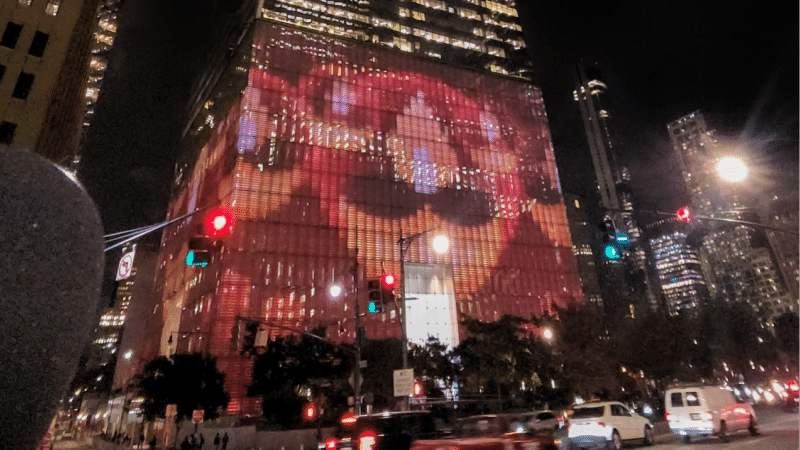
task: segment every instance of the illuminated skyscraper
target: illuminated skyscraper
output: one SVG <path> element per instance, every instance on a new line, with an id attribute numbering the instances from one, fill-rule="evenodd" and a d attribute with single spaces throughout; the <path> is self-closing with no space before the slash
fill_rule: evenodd
<path id="1" fill-rule="evenodd" d="M 265 2 L 262 20 L 257 20 L 187 134 L 168 215 L 171 219 L 219 202 L 232 208 L 236 222 L 222 252 L 206 267 L 185 266 L 187 243 L 201 217 L 182 220 L 164 230 L 156 280 L 162 290 L 164 328 L 160 337 L 162 351 L 204 351 L 216 356 L 232 397 L 229 413 L 258 413 L 258 402 L 245 396 L 252 363 L 231 347 L 231 329 L 240 317 L 255 318 L 281 327 L 269 327 L 270 336 L 327 325 L 333 339 L 353 341 L 356 300 L 365 312 L 367 280 L 378 278 L 384 270 L 398 274 L 405 268 L 406 315 L 409 341 L 420 342 L 433 335 L 451 347 L 460 341 L 459 321 L 465 315 L 488 321 L 510 314 L 526 317 L 539 316 L 583 300 L 540 90 L 519 76 L 508 76 L 490 64 L 461 68 L 423 50 L 421 31 L 465 23 L 473 11 L 472 25 L 491 41 L 515 35 L 499 33 L 503 23 L 517 23 L 513 3 L 486 2 L 484 7 L 465 1 L 442 9 L 439 2 L 402 2 L 377 6 L 364 2 Z M 382 312 L 360 318 L 369 339 L 400 337 L 401 326 L 396 309 L 388 303 Z M 386 15 L 419 22 L 408 30 L 409 44 L 392 47 L 384 33 L 406 36 Z M 449 235 L 450 252 L 438 256 L 429 245 L 437 232 Z M 365 37 L 340 33 L 368 17 Z M 332 299 L 326 291 L 333 282 L 345 285 L 345 296 Z M 454 31 L 444 42 L 458 51 L 465 37 Z M 401 262 L 398 239 L 415 235 Z M 167 338 L 178 332 L 172 347 Z"/>
<path id="2" fill-rule="evenodd" d="M 690 311 L 694 309 L 708 298 L 708 291 L 703 273 L 701 260 L 696 250 L 691 248 L 687 240 L 688 234 L 684 223 L 675 223 L 675 219 L 665 219 L 647 226 L 647 233 L 654 235 L 649 241 L 653 264 L 663 302 L 670 314 L 676 314 L 682 311 Z"/>
<path id="3" fill-rule="evenodd" d="M 646 258 L 640 230 L 633 217 L 633 205 L 629 170 L 621 162 L 616 152 L 617 143 L 612 136 L 611 116 L 606 105 L 606 95 L 608 87 L 596 65 L 581 63 L 575 66 L 574 74 L 575 88 L 572 95 L 579 107 L 600 193 L 601 206 L 606 212 L 605 217 L 612 222 L 616 233 L 624 233 L 627 243 L 619 246 L 621 259 L 599 258 L 603 263 L 600 268 L 602 283 L 605 286 L 607 309 L 626 311 L 639 302 L 647 298 L 647 306 L 652 306 L 654 299 L 647 286 L 646 271 Z M 627 304 L 616 304 L 622 302 Z"/>

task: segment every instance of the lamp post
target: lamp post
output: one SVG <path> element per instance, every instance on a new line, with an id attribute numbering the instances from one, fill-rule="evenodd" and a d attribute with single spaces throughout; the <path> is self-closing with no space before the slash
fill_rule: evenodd
<path id="1" fill-rule="evenodd" d="M 361 338 L 362 334 L 360 330 L 360 311 L 358 269 L 359 264 L 357 259 L 358 249 L 356 247 L 356 257 L 353 264 L 350 268 L 350 272 L 353 278 L 353 291 L 355 296 L 354 303 L 355 327 L 355 368 L 353 376 L 354 400 L 355 414 L 361 415 L 361 375 L 360 371 L 361 367 Z M 335 283 L 329 286 L 328 291 L 329 296 L 335 299 L 340 297 L 345 292 L 341 285 Z"/>
<path id="2" fill-rule="evenodd" d="M 409 246 L 415 239 L 437 229 L 434 228 L 407 236 L 403 236 L 401 231 L 401 236 L 397 242 L 400 248 L 400 281 L 400 314 L 402 337 L 402 369 L 408 369 L 408 344 L 405 295 L 406 286 L 405 271 L 405 254 Z M 449 247 L 449 239 L 444 235 L 440 234 L 434 238 L 432 244 L 435 252 L 439 254 L 445 253 Z M 406 397 L 406 409 L 408 409 L 408 400 Z"/>

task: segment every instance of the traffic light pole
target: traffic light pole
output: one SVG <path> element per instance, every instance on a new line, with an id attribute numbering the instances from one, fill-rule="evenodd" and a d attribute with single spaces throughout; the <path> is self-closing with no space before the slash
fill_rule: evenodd
<path id="1" fill-rule="evenodd" d="M 687 221 L 696 219 L 699 220 L 744 225 L 771 230 L 794 235 L 800 235 L 798 231 L 784 229 L 765 224 L 737 219 L 719 218 L 704 216 L 698 216 L 693 214 L 692 213 Z M 625 211 L 618 209 L 614 209 L 606 208 L 607 211 L 614 212 L 636 212 L 655 215 L 663 217 L 676 217 L 676 213 L 670 213 L 659 211 L 652 211 L 636 209 L 635 211 Z"/>
<path id="2" fill-rule="evenodd" d="M 355 413 L 360 416 L 361 412 L 361 342 L 360 319 L 360 301 L 359 296 L 360 294 L 358 278 L 358 248 L 355 249 L 356 255 L 351 271 L 355 293 L 354 309 L 355 315 L 355 355 L 356 365 L 353 377 L 354 383 L 354 401 Z"/>
<path id="3" fill-rule="evenodd" d="M 104 236 L 105 242 L 107 244 L 118 239 L 123 239 L 123 240 L 104 249 L 105 253 L 126 243 L 137 239 L 154 231 L 156 231 L 166 226 L 212 208 L 213 206 L 208 206 L 183 215 L 169 221 L 159 223 L 148 226 L 126 231 L 108 234 Z"/>

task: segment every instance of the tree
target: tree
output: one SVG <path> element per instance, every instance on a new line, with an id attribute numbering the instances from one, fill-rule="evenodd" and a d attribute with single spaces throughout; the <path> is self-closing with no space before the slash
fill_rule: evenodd
<path id="1" fill-rule="evenodd" d="M 177 421 L 191 418 L 193 410 L 204 409 L 206 421 L 218 417 L 221 409 L 227 407 L 230 397 L 224 386 L 225 375 L 218 370 L 215 356 L 198 353 L 173 354 L 171 358 L 160 356 L 148 362 L 138 383 L 139 389 L 144 398 L 142 406 L 145 418 L 151 421 L 158 417 L 164 417 L 167 404 L 177 404 Z"/>
<path id="2" fill-rule="evenodd" d="M 798 333 L 800 329 L 800 321 L 797 314 L 792 312 L 787 312 L 775 319 L 774 326 L 774 330 L 778 348 L 788 361 L 787 366 L 797 369 L 798 365 L 798 355 L 800 352 L 800 347 L 798 339 Z"/>
<path id="3" fill-rule="evenodd" d="M 341 346 L 308 336 L 283 336 L 269 343 L 266 351 L 256 356 L 253 367 L 252 383 L 248 388 L 248 395 L 262 397 L 262 412 L 265 418 L 286 429 L 298 426 L 301 422 L 303 406 L 310 401 L 316 401 L 321 409 L 326 411 L 326 417 L 330 418 L 336 407 L 342 403 L 342 391 L 347 389 L 347 378 L 353 366 L 352 350 L 348 347 Z M 323 335 L 325 329 L 318 329 L 311 332 L 318 336 Z"/>
<path id="4" fill-rule="evenodd" d="M 555 337 L 553 362 L 559 371 L 557 376 L 573 393 L 584 397 L 615 398 L 619 396 L 619 383 L 620 363 L 610 335 L 602 324 L 602 315 L 594 308 L 587 305 L 571 305 L 567 308 L 556 308 L 556 318 L 545 318 L 553 325 Z"/>
<path id="5" fill-rule="evenodd" d="M 424 346 L 417 345 L 413 345 L 409 354 L 409 364 L 414 370 L 415 377 L 420 377 L 426 380 L 425 391 L 427 397 L 444 397 L 436 382 L 439 381 L 448 387 L 452 387 L 458 376 L 459 368 L 454 360 L 452 352 L 448 351 L 447 347 L 434 337 L 430 337 Z"/>
<path id="6" fill-rule="evenodd" d="M 519 392 L 523 385 L 533 385 L 538 377 L 536 372 L 546 358 L 536 345 L 528 338 L 523 326 L 527 321 L 519 317 L 506 315 L 494 322 L 483 322 L 468 317 L 461 321 L 466 330 L 466 337 L 453 352 L 460 361 L 464 379 L 462 384 L 466 390 L 476 393 L 484 392 L 496 394 L 498 401 L 503 401 L 503 393 L 514 395 Z"/>

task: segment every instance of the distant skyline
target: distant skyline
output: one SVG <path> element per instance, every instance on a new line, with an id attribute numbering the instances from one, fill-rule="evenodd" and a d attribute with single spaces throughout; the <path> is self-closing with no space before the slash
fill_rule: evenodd
<path id="1" fill-rule="evenodd" d="M 580 60 L 598 63 L 609 86 L 607 98 L 616 136 L 622 143 L 619 152 L 631 170 L 638 207 L 669 210 L 689 200 L 667 134 L 666 124 L 696 110 L 703 111 L 710 127 L 726 138 L 735 138 L 746 145 L 754 171 L 796 180 L 798 164 L 798 6 L 796 2 L 760 1 L 735 2 L 679 0 L 675 2 L 638 2 L 628 1 L 604 3 L 566 0 L 561 2 L 518 2 L 528 45 L 543 91 L 564 188 L 580 194 L 592 186 L 580 170 L 565 169 L 590 164 L 585 138 L 572 94 L 573 84 L 571 67 Z M 760 185 L 764 189 L 772 189 L 776 186 Z"/>

